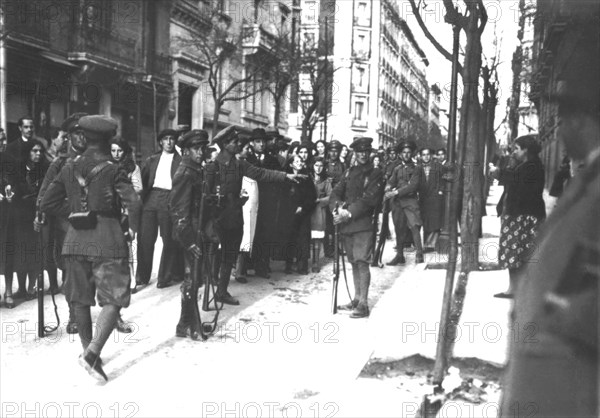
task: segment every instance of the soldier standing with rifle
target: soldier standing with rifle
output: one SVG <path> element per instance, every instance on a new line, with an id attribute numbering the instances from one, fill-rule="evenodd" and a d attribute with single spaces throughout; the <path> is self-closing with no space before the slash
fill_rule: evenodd
<path id="1" fill-rule="evenodd" d="M 208 132 L 196 129 L 185 134 L 180 143 L 184 156 L 173 178 L 173 187 L 169 197 L 169 210 L 173 224 L 174 237 L 181 244 L 185 251 L 184 256 L 185 263 L 184 280 L 181 286 L 181 313 L 179 321 L 176 327 L 176 337 L 189 337 L 193 340 L 198 340 L 202 333 L 201 325 L 197 309 L 197 295 L 199 284 L 201 263 L 195 262 L 208 255 L 206 252 L 207 246 L 197 240 L 200 230 L 203 226 L 201 220 L 206 214 L 202 213 L 201 203 L 203 196 L 203 187 L 205 179 L 202 163 L 208 142 Z"/>
<path id="2" fill-rule="evenodd" d="M 404 249 L 404 244 L 407 228 L 411 231 L 416 251 L 416 263 L 424 263 L 422 243 L 419 229 L 422 223 L 417 195 L 418 186 L 421 184 L 422 172 L 422 168 L 416 165 L 412 160 L 412 155 L 416 147 L 415 143 L 409 142 L 404 142 L 399 147 L 401 158 L 401 162 L 395 167 L 386 187 L 385 200 L 392 199 L 391 203 L 392 215 L 396 236 L 396 248 L 397 254 L 387 265 L 394 266 L 400 264 L 405 264 Z"/>
<path id="3" fill-rule="evenodd" d="M 234 126 L 229 126 L 221 131 L 213 138 L 213 142 L 217 143 L 221 150 L 214 163 L 206 166 L 209 192 L 223 196 L 223 206 L 214 220 L 221 247 L 221 253 L 218 288 L 215 298 L 217 302 L 233 305 L 239 305 L 239 301 L 228 293 L 231 271 L 236 260 L 243 234 L 243 219 L 242 206 L 244 201 L 240 195 L 243 176 L 248 177 L 259 182 L 282 182 L 287 179 L 298 182 L 297 178 L 308 177 L 303 175 L 288 174 L 284 172 L 256 167 L 244 160 L 239 160 L 235 157 L 240 151 L 239 135 Z"/>
<path id="4" fill-rule="evenodd" d="M 97 380 L 104 382 L 108 379 L 102 368 L 101 351 L 114 328 L 121 308 L 130 306 L 130 273 L 128 259 L 128 246 L 120 224 L 121 207 L 116 203 L 119 199 L 128 210 L 131 228 L 130 235 L 134 238 L 142 205 L 125 171 L 111 161 L 108 142 L 116 134 L 117 124 L 114 119 L 99 114 L 80 118 L 79 123 L 87 142 L 87 148 L 81 156 L 66 163 L 59 175 L 49 187 L 41 202 L 41 210 L 53 216 L 62 217 L 68 216 L 70 224 L 65 238 L 62 253 L 65 261 L 66 277 L 64 292 L 67 301 L 73 305 L 79 334 L 84 351 L 78 361 Z M 92 337 L 92 323 L 90 307 L 94 305 L 96 297 L 102 309 L 96 321 L 96 334 Z"/>
<path id="5" fill-rule="evenodd" d="M 340 310 L 352 310 L 351 318 L 361 318 L 369 316 L 368 297 L 368 290 L 370 283 L 370 264 L 373 256 L 374 244 L 373 215 L 375 208 L 381 200 L 383 193 L 383 173 L 380 169 L 374 168 L 369 159 L 371 148 L 372 138 L 362 137 L 355 139 L 351 146 L 355 153 L 357 165 L 348 169 L 331 193 L 329 206 L 333 212 L 337 204 L 339 208 L 333 215 L 333 223 L 338 225 L 345 250 L 352 269 L 355 292 L 355 297 L 349 304 L 339 307 Z"/>

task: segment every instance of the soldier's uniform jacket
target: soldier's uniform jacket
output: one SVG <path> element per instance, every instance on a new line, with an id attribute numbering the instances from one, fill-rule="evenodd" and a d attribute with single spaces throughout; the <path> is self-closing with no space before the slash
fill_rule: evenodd
<path id="1" fill-rule="evenodd" d="M 345 164 L 339 160 L 334 162 L 334 161 L 329 160 L 326 167 L 327 176 L 331 179 L 332 183 L 332 187 L 335 187 L 340 181 L 346 169 Z"/>
<path id="2" fill-rule="evenodd" d="M 352 215 L 350 221 L 340 225 L 340 233 L 352 233 L 365 231 L 373 229 L 372 219 L 374 210 L 382 198 L 384 182 L 383 173 L 379 168 L 374 168 L 370 162 L 364 165 L 357 165 L 349 168 L 340 181 L 334 188 L 330 197 L 329 208 L 333 211 L 338 202 L 340 206 L 344 203 L 348 204 L 347 208 Z"/>
<path id="3" fill-rule="evenodd" d="M 399 205 L 404 208 L 416 206 L 418 209 L 418 203 L 417 192 L 418 188 L 421 183 L 421 179 L 423 175 L 421 167 L 412 162 L 406 163 L 402 162 L 395 167 L 390 178 L 388 180 L 387 189 L 397 189 L 399 194 L 392 198 L 392 202 L 396 205 Z"/>
<path id="4" fill-rule="evenodd" d="M 173 178 L 172 189 L 169 195 L 169 210 L 173 225 L 173 234 L 175 239 L 181 243 L 183 248 L 189 248 L 192 244 L 196 243 L 196 238 L 198 227 L 198 223 L 199 209 L 202 197 L 202 189 L 204 177 L 203 168 L 193 162 L 188 157 L 183 157 L 182 161 L 177 170 Z"/>
<path id="5" fill-rule="evenodd" d="M 97 213 L 97 224 L 95 228 L 87 230 L 77 230 L 69 225 L 62 251 L 62 255 L 79 255 L 98 258 L 128 258 L 128 246 L 120 224 L 121 203 L 128 209 L 131 230 L 136 232 L 141 209 L 141 202 L 130 181 L 125 171 L 119 168 L 117 164 L 110 163 L 96 175 L 89 184 L 87 202 L 89 210 Z M 56 179 L 51 184 L 44 195 L 41 202 L 41 210 L 51 215 L 59 217 L 66 217 L 73 212 L 80 212 L 82 191 L 75 174 L 77 171 L 84 178 L 98 165 L 106 161 L 110 162 L 110 157 L 95 147 L 89 147 L 80 157 L 67 162 Z"/>
<path id="6" fill-rule="evenodd" d="M 245 160 L 238 160 L 236 157 L 224 148 L 218 155 L 215 162 L 206 166 L 206 172 L 210 193 L 217 193 L 216 186 L 220 185 L 219 194 L 223 196 L 222 209 L 218 212 L 216 220 L 219 227 L 225 229 L 232 229 L 241 228 L 243 224 L 242 201 L 240 197 L 243 176 L 248 177 L 258 182 L 269 182 L 284 181 L 287 173 L 279 171 L 269 170 L 254 166 Z"/>
<path id="7" fill-rule="evenodd" d="M 395 168 L 399 165 L 401 161 L 399 157 L 394 160 L 390 160 L 385 164 L 384 175 L 386 181 L 390 179 Z"/>

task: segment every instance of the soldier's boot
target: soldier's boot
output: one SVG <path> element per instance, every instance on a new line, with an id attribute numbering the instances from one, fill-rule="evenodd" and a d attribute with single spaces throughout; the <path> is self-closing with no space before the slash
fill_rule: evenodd
<path id="1" fill-rule="evenodd" d="M 75 314 L 74 309 L 72 303 L 68 303 L 69 313 L 69 319 L 67 324 L 66 331 L 69 334 L 76 334 L 78 333 L 78 329 L 77 322 L 75 318 Z"/>
<path id="2" fill-rule="evenodd" d="M 405 264 L 406 262 L 402 249 L 400 249 L 397 253 L 395 257 L 389 262 L 387 264 L 388 266 L 392 266 L 401 265 Z"/>
<path id="3" fill-rule="evenodd" d="M 176 336 L 182 338 L 190 337 L 193 340 L 198 340 L 200 337 L 200 328 L 201 324 L 198 324 L 198 320 L 196 318 L 196 312 L 193 304 L 197 302 L 197 296 L 195 299 L 191 287 L 184 282 L 181 291 L 181 309 L 180 318 L 176 328 Z"/>
<path id="4" fill-rule="evenodd" d="M 219 281 L 215 297 L 216 301 L 226 304 L 233 305 L 240 305 L 239 301 L 231 295 L 228 291 L 228 286 L 230 281 L 230 277 L 232 269 L 232 265 L 224 260 L 221 264 L 219 272 Z"/>
<path id="5" fill-rule="evenodd" d="M 348 310 L 352 311 L 356 308 L 359 303 L 359 300 L 361 292 L 360 270 L 359 269 L 358 263 L 351 263 L 352 269 L 353 282 L 355 291 L 354 299 L 350 303 L 343 305 L 338 306 L 338 310 Z"/>
<path id="6" fill-rule="evenodd" d="M 358 303 L 351 313 L 350 318 L 363 318 L 369 316 L 368 297 L 368 292 L 370 284 L 370 266 L 366 263 L 362 262 L 358 262 L 357 264 L 359 286 L 360 292 L 358 298 Z"/>
<path id="7" fill-rule="evenodd" d="M 416 264 L 423 263 L 424 263 L 423 249 L 419 227 L 416 226 L 411 228 L 411 231 L 416 252 L 416 255 L 415 260 Z"/>
<path id="8" fill-rule="evenodd" d="M 242 284 L 248 283 L 248 281 L 245 276 L 246 276 L 245 265 L 246 258 L 246 254 L 244 252 L 240 252 L 237 258 L 235 272 L 235 280 L 240 283 L 244 283 Z"/>
<path id="9" fill-rule="evenodd" d="M 298 260 L 298 274 L 304 275 L 308 275 L 309 274 L 308 267 L 308 259 L 306 258 L 301 258 L 303 259 Z"/>
<path id="10" fill-rule="evenodd" d="M 320 260 L 321 242 L 320 240 L 313 240 L 313 249 L 312 268 L 312 272 L 319 272 L 320 270 L 319 264 Z"/>

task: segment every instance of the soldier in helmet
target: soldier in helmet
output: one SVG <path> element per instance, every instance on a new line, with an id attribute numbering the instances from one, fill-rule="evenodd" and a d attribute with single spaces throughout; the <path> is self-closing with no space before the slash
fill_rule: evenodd
<path id="1" fill-rule="evenodd" d="M 173 187 L 169 197 L 168 205 L 173 225 L 174 236 L 185 251 L 184 255 L 185 265 L 184 281 L 181 286 L 181 313 L 179 322 L 176 327 L 176 336 L 181 337 L 190 337 L 194 340 L 198 339 L 201 333 L 200 325 L 197 321 L 193 304 L 197 302 L 197 289 L 192 288 L 192 274 L 199 276 L 200 272 L 194 270 L 194 260 L 200 258 L 205 247 L 197 240 L 199 226 L 199 210 L 202 197 L 204 177 L 203 160 L 208 146 L 208 133 L 203 130 L 194 129 L 184 135 L 180 143 L 185 155 L 173 178 Z"/>
<path id="2" fill-rule="evenodd" d="M 338 140 L 333 140 L 327 145 L 328 157 L 325 168 L 327 175 L 331 180 L 332 188 L 335 188 L 341 179 L 346 169 L 346 165 L 339 158 L 342 145 Z M 333 235 L 334 231 L 332 213 L 328 211 L 326 213 L 326 225 L 324 243 L 324 248 L 325 256 L 329 257 L 333 257 Z"/>
<path id="3" fill-rule="evenodd" d="M 351 303 L 339 309 L 352 310 L 351 318 L 362 318 L 369 315 L 368 298 L 368 290 L 370 283 L 370 264 L 372 260 L 374 245 L 373 214 L 376 207 L 381 200 L 384 186 L 383 173 L 380 169 L 374 168 L 369 158 L 371 150 L 372 138 L 361 137 L 355 139 L 351 146 L 356 156 L 357 165 L 350 168 L 342 177 L 340 181 L 333 190 L 330 199 L 330 207 L 334 215 L 333 220 L 335 225 L 339 224 L 341 237 L 348 259 L 351 265 L 355 290 L 355 296 Z M 333 211 L 337 205 L 339 210 Z"/>
<path id="4" fill-rule="evenodd" d="M 57 177 L 48 188 L 41 202 L 41 210 L 51 215 L 59 217 L 69 216 L 70 223 L 64 241 L 62 253 L 65 261 L 66 277 L 64 292 L 67 301 L 73 305 L 80 338 L 84 350 L 79 359 L 80 363 L 93 377 L 103 382 L 109 380 L 102 368 L 101 351 L 114 328 L 121 308 L 127 307 L 130 302 L 130 275 L 128 259 L 128 246 L 120 224 L 121 209 L 117 203 L 119 199 L 129 212 L 131 235 L 135 235 L 142 205 L 125 171 L 111 161 L 108 145 L 109 140 L 115 135 L 117 127 L 116 120 L 102 115 L 80 117 L 79 124 L 87 141 L 87 148 L 79 158 L 67 162 Z M 96 297 L 102 309 L 96 321 L 96 334 L 92 337 L 92 324 L 90 307 L 96 304 Z"/>

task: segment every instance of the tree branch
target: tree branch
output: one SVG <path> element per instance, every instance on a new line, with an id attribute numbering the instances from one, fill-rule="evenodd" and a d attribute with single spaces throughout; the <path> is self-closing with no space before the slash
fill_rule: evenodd
<path id="1" fill-rule="evenodd" d="M 412 10 L 416 18 L 419 25 L 427 38 L 434 46 L 447 60 L 452 61 L 452 54 L 443 47 L 433 36 L 428 29 L 425 24 L 414 0 L 409 0 L 411 5 Z"/>
<path id="2" fill-rule="evenodd" d="M 483 0 L 478 0 L 478 2 L 480 13 L 481 23 L 478 30 L 480 35 L 482 34 L 484 30 L 488 20 L 488 16 L 487 11 L 483 3 Z"/>

